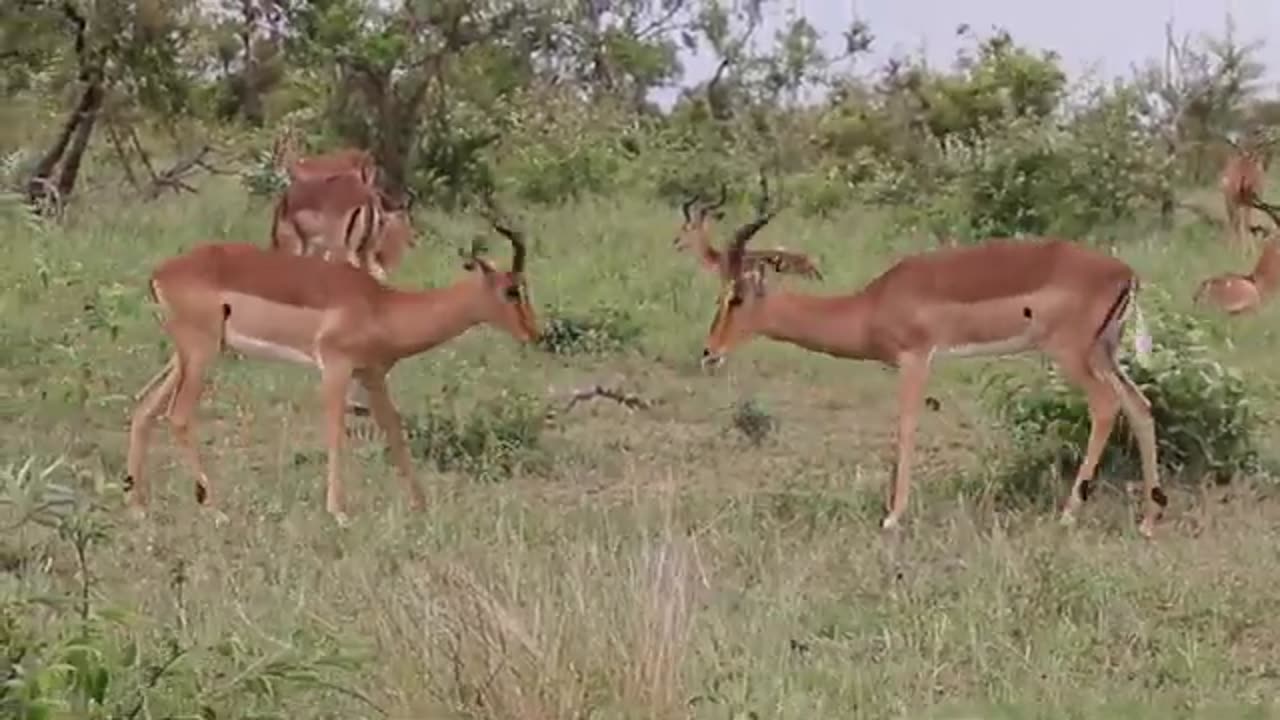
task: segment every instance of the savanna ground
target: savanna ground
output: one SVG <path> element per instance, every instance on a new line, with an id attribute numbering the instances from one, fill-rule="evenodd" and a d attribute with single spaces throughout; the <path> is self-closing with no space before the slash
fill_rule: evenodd
<path id="1" fill-rule="evenodd" d="M 1053 509 L 1068 480 L 1046 476 L 1039 501 L 1017 510 L 995 505 L 987 489 L 991 459 L 1011 449 L 977 390 L 986 371 L 997 366 L 1044 377 L 1039 359 L 969 360 L 939 366 L 929 389 L 941 406 L 923 417 L 910 520 L 895 536 L 877 529 L 893 455 L 894 376 L 875 365 L 830 359 L 758 339 L 712 376 L 696 365 L 719 283 L 671 248 L 679 212 L 658 202 L 594 200 L 549 210 L 513 207 L 533 243 L 528 273 L 541 319 L 625 308 L 639 333 L 623 347 L 594 354 L 552 355 L 485 328 L 396 368 L 392 391 L 405 417 L 488 415 L 518 425 L 515 469 L 441 470 L 419 456 L 416 467 L 430 500 L 425 513 L 410 513 L 378 441 L 353 441 L 345 466 L 353 524 L 340 530 L 324 512 L 324 458 L 314 372 L 226 357 L 211 376 L 197 431 L 230 524 L 220 527 L 194 503 L 191 478 L 161 425 L 149 460 L 154 502 L 147 520 L 129 520 L 120 491 L 132 397 L 170 352 L 145 287 L 154 263 L 207 238 L 266 242 L 269 205 L 230 183 L 147 205 L 105 202 L 76 210 L 63 227 L 8 226 L 0 275 L 5 478 L 11 498 L 40 483 L 31 476 L 61 459 L 45 480 L 74 488 L 78 522 L 57 532 L 17 520 L 24 503 L 9 506 L 4 592 L 71 597 L 77 612 L 102 618 L 99 663 L 150 698 L 129 717 L 463 718 L 678 717 L 705 718 L 1262 718 L 1280 691 L 1280 629 L 1273 609 L 1280 578 L 1280 498 L 1263 478 L 1239 478 L 1225 489 L 1173 483 L 1169 510 L 1155 543 L 1139 539 L 1125 477 L 1109 477 L 1071 529 L 1058 525 Z M 821 221 L 783 212 L 757 240 L 816 253 L 828 279 L 786 284 L 823 293 L 855 288 L 902 254 L 934 242 L 893 233 L 874 213 L 851 210 Z M 1116 226 L 1117 252 L 1142 274 L 1144 311 L 1190 311 L 1190 293 L 1206 273 L 1244 267 L 1252 260 L 1222 251 L 1221 228 L 1183 218 L 1171 231 Z M 445 283 L 460 273 L 455 248 L 486 228 L 477 218 L 419 215 L 420 243 L 392 280 L 405 288 Z M 1275 309 L 1225 323 L 1212 341 L 1221 360 L 1264 382 L 1275 377 Z M 596 381 L 639 394 L 653 406 L 636 412 L 601 399 L 562 413 L 533 436 L 541 404 Z M 748 399 L 757 417 L 738 426 L 775 426 L 757 445 L 733 424 Z M 496 239 L 491 253 L 505 263 L 507 245 Z M 749 217 L 739 205 L 725 224 Z"/>

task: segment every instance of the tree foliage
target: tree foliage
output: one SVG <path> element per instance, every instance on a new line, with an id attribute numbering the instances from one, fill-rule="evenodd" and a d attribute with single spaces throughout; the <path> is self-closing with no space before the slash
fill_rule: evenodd
<path id="1" fill-rule="evenodd" d="M 514 186 L 527 201 L 552 202 L 620 186 L 669 198 L 742 177 L 767 162 L 797 176 L 805 207 L 819 212 L 852 199 L 898 205 L 939 232 L 970 234 L 1087 228 L 1150 203 L 1167 208 L 1172 187 L 1214 173 L 1231 140 L 1275 122 L 1274 101 L 1257 97 L 1257 46 L 1237 42 L 1230 23 L 1222 37 L 1180 38 L 1168 29 L 1168 53 L 1113 86 L 1071 84 L 1056 54 L 1027 47 L 1001 28 L 982 35 L 962 25 L 966 46 L 949 67 L 934 67 L 909 54 L 868 69 L 859 64 L 876 43 L 872 28 L 855 21 L 832 45 L 806 17 L 782 17 L 774 0 L 591 0 L 520 2 L 513 0 L 215 0 L 15 0 L 0 8 L 0 89 L 15 107 L 36 107 L 63 120 L 0 139 L 26 150 L 28 198 L 70 197 L 86 150 L 113 159 L 138 186 L 132 164 L 150 166 L 150 147 L 168 137 L 169 151 L 180 155 L 193 144 L 238 138 L 232 146 L 265 148 L 284 125 L 300 130 L 310 151 L 351 144 L 372 149 L 392 190 L 411 190 L 449 207 L 500 181 Z M 693 52 L 711 61 L 709 74 L 689 78 L 684 65 Z"/>

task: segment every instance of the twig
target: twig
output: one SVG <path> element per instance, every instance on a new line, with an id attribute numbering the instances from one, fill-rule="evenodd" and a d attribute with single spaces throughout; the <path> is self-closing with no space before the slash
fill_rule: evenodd
<path id="1" fill-rule="evenodd" d="M 550 409 L 547 414 L 548 419 L 567 412 L 580 402 L 601 398 L 611 400 L 632 410 L 652 408 L 652 403 L 636 394 L 626 392 L 597 384 L 592 386 L 575 390 L 570 394 L 568 402 L 560 410 Z"/>
<path id="2" fill-rule="evenodd" d="M 153 177 L 152 183 L 147 195 L 147 199 L 155 199 L 166 188 L 177 190 L 184 190 L 194 194 L 197 190 L 184 181 L 183 177 L 194 169 L 203 166 L 204 157 L 213 149 L 206 144 L 200 147 L 193 156 L 175 163 L 172 167 Z"/>

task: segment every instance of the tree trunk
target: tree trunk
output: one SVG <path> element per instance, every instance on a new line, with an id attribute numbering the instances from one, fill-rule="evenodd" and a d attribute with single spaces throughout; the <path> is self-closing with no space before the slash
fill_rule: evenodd
<path id="1" fill-rule="evenodd" d="M 57 182 L 53 185 L 63 201 L 73 190 L 82 156 L 86 148 L 103 99 L 103 91 L 100 82 L 92 82 L 84 89 L 76 106 L 70 113 L 56 139 L 37 164 L 27 184 L 26 193 L 27 202 L 34 206 L 47 199 L 50 191 L 50 178 L 59 164 L 66 158 Z"/>
<path id="2" fill-rule="evenodd" d="M 99 83 L 93 83 L 86 90 L 84 103 L 87 107 L 79 116 L 79 120 L 63 162 L 57 185 L 58 190 L 62 198 L 68 198 L 73 191 L 83 159 L 97 121 L 104 97 L 103 89 Z"/>

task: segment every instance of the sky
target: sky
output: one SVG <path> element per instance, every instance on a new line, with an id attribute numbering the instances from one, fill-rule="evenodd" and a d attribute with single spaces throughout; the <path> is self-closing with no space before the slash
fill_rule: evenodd
<path id="1" fill-rule="evenodd" d="M 1234 20 L 1237 41 L 1242 44 L 1264 39 L 1266 29 L 1280 29 L 1280 0 L 779 0 L 768 7 L 763 25 L 756 33 L 757 39 L 772 39 L 774 32 L 792 13 L 805 16 L 824 36 L 824 47 L 831 55 L 841 51 L 843 30 L 857 17 L 868 24 L 875 39 L 871 54 L 860 62 L 857 69 L 867 73 L 893 55 L 922 53 L 932 65 L 946 66 L 954 59 L 956 51 L 973 41 L 956 35 L 956 26 L 967 22 L 978 35 L 989 35 L 993 26 L 1003 26 L 1022 45 L 1057 51 L 1072 79 L 1088 75 L 1102 79 L 1129 74 L 1132 66 L 1163 57 L 1166 21 L 1173 20 L 1175 35 L 1209 33 L 1219 37 L 1225 33 L 1228 12 Z M 1262 92 L 1273 95 L 1280 84 L 1280 39 L 1263 44 L 1256 56 L 1269 67 Z M 683 86 L 705 81 L 715 69 L 715 60 L 707 55 L 685 56 Z M 671 89 L 653 98 L 664 105 L 677 93 Z"/>

